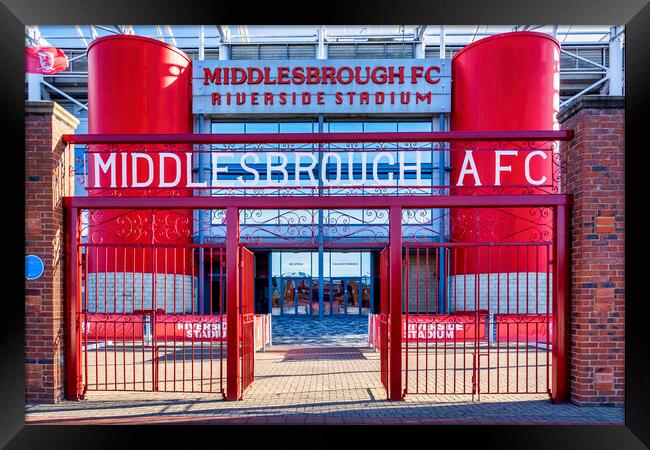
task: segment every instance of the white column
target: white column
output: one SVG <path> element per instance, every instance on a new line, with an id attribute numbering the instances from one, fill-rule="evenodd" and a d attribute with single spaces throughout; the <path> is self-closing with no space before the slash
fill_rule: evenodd
<path id="1" fill-rule="evenodd" d="M 205 32 L 204 25 L 201 25 L 199 31 L 199 52 L 198 56 L 199 60 L 204 60 L 205 58 Z"/>
<path id="2" fill-rule="evenodd" d="M 318 42 L 317 47 L 316 58 L 320 60 L 327 59 L 327 48 L 325 44 L 326 31 L 325 27 L 321 25 L 318 29 Z"/>
<path id="3" fill-rule="evenodd" d="M 27 73 L 28 89 L 28 101 L 37 101 L 41 100 L 41 82 L 43 79 L 43 74 Z"/>
<path id="4" fill-rule="evenodd" d="M 609 80 L 609 95 L 616 96 L 623 95 L 623 83 L 624 79 L 623 72 L 623 48 L 621 34 L 618 35 L 619 27 L 615 26 L 610 28 L 609 55 L 609 66 L 607 71 L 607 75 Z"/>

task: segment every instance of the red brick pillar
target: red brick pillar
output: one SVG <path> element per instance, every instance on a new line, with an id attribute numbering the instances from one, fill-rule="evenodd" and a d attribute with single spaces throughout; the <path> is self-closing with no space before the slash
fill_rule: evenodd
<path id="1" fill-rule="evenodd" d="M 43 260 L 45 267 L 43 275 L 37 280 L 25 281 L 25 392 L 26 402 L 54 403 L 62 399 L 64 383 L 65 299 L 64 220 L 62 196 L 73 194 L 73 180 L 68 171 L 73 164 L 73 156 L 61 139 L 62 134 L 73 133 L 78 124 L 78 120 L 56 103 L 49 101 L 27 101 L 25 113 L 25 253 L 37 255 Z"/>
<path id="2" fill-rule="evenodd" d="M 564 191 L 574 196 L 570 223 L 570 275 L 571 303 L 569 323 L 569 375 L 570 401 L 578 405 L 624 406 L 624 287 L 624 97 L 584 96 L 557 115 L 563 129 L 574 129 L 575 139 L 562 145 L 563 159 L 567 163 Z"/>

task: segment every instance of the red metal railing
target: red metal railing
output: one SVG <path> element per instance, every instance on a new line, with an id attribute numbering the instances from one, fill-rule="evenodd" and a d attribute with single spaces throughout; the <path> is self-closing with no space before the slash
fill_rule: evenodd
<path id="1" fill-rule="evenodd" d="M 446 195 L 452 189 L 474 195 L 495 195 L 529 193 L 558 193 L 563 167 L 556 142 L 572 138 L 572 131 L 536 131 L 424 132 L 389 133 L 302 133 L 250 134 L 64 135 L 64 141 L 71 145 L 85 145 L 83 155 L 77 158 L 75 166 L 70 168 L 78 185 L 97 196 L 117 196 L 127 187 L 121 182 L 114 186 L 112 177 L 97 178 L 100 169 L 96 165 L 98 159 L 107 165 L 109 156 L 122 155 L 112 161 L 111 166 L 118 180 L 130 177 L 131 168 L 140 165 L 129 160 L 129 154 L 152 158 L 153 164 L 163 166 L 161 153 L 181 155 L 177 168 L 181 181 L 173 189 L 179 191 L 187 190 L 201 196 L 217 195 L 226 197 L 255 196 L 346 196 L 401 195 L 407 196 Z M 521 154 L 542 153 L 551 171 L 543 184 L 523 184 L 517 182 L 501 185 L 462 186 L 441 180 L 433 167 L 454 155 L 471 151 L 477 153 L 494 152 L 498 150 L 515 150 Z M 294 172 L 285 174 L 282 183 L 278 183 L 267 166 L 254 178 L 250 172 L 240 176 L 219 175 L 219 181 L 203 179 L 203 171 L 192 180 L 191 170 L 184 166 L 191 164 L 198 168 L 203 155 L 216 154 L 231 157 L 238 154 L 270 154 L 277 155 L 317 155 L 321 158 L 331 154 L 357 155 L 348 161 L 338 160 L 338 175 L 335 182 L 330 182 L 331 175 L 317 169 L 296 166 Z M 375 153 L 395 165 L 401 154 L 417 154 L 429 159 L 423 163 L 432 167 L 419 172 L 423 178 L 395 177 L 395 181 L 377 174 L 372 162 L 364 162 Z M 139 192 L 144 196 L 165 196 L 172 188 L 160 187 L 157 171 L 154 180 L 142 186 L 128 185 L 129 195 Z M 358 180 L 358 166 L 366 168 Z M 299 178 L 301 172 L 310 174 L 308 179 Z M 201 180 L 208 185 L 188 185 Z M 266 172 L 266 181 L 262 182 L 262 174 Z M 97 174 L 91 175 L 93 166 Z"/>
<path id="2" fill-rule="evenodd" d="M 485 242 L 462 245 L 454 243 L 439 243 L 407 246 L 404 255 L 404 318 L 403 323 L 405 379 L 407 393 L 430 394 L 471 394 L 480 398 L 480 394 L 551 394 L 551 374 L 553 367 L 551 359 L 554 282 L 553 245 L 551 241 L 546 242 L 494 243 Z M 467 267 L 468 251 L 479 257 L 483 254 L 487 267 Z M 508 258 L 519 259 L 516 271 L 499 269 L 499 264 Z M 437 286 L 442 278 L 447 282 L 441 300 Z M 444 260 L 443 274 L 438 272 L 441 256 Z"/>
<path id="3" fill-rule="evenodd" d="M 156 196 L 120 196 L 119 189 L 109 189 L 108 196 L 64 198 L 67 211 L 69 253 L 81 255 L 80 209 L 86 209 L 226 210 L 224 242 L 226 265 L 224 273 L 226 284 L 224 308 L 232 313 L 226 314 L 228 349 L 240 349 L 243 326 L 238 310 L 240 298 L 240 233 L 239 214 L 241 210 L 290 209 L 388 209 L 389 266 L 386 275 L 388 281 L 388 303 L 386 321 L 386 377 L 390 399 L 401 399 L 404 391 L 411 392 L 409 383 L 403 378 L 414 365 L 420 369 L 420 362 L 405 360 L 403 350 L 410 348 L 408 333 L 402 337 L 404 311 L 400 300 L 404 292 L 404 275 L 410 269 L 403 265 L 403 245 L 413 238 L 418 242 L 418 236 L 405 234 L 401 219 L 404 208 L 552 208 L 553 260 L 555 264 L 553 302 L 552 365 L 551 388 L 553 401 L 566 401 L 567 372 L 566 335 L 567 304 L 567 210 L 570 200 L 559 192 L 562 164 L 559 158 L 553 158 L 554 174 L 549 190 L 522 190 L 516 186 L 511 191 L 495 186 L 484 186 L 488 190 L 459 190 L 453 195 L 447 195 L 451 186 L 426 186 L 426 192 L 415 191 L 411 185 L 399 192 L 380 188 L 370 191 L 339 191 L 345 198 L 329 196 L 321 190 L 306 190 L 303 197 L 292 196 L 289 191 L 274 191 L 272 196 L 267 190 L 249 190 L 245 196 L 237 196 L 238 192 L 227 190 L 220 196 L 205 196 L 205 188 L 198 188 L 192 197 Z M 122 135 L 102 136 L 76 135 L 63 138 L 71 145 L 77 144 L 109 146 L 107 151 L 119 151 L 122 144 L 138 144 L 142 150 L 155 152 L 159 146 L 189 144 L 214 144 L 222 146 L 219 151 L 244 151 L 248 145 L 255 145 L 262 151 L 282 151 L 276 144 L 288 144 L 294 151 L 323 152 L 323 143 L 348 152 L 366 142 L 397 143 L 385 151 L 396 152 L 419 148 L 417 142 L 436 143 L 436 151 L 454 151 L 447 143 L 491 142 L 501 149 L 501 143 L 523 145 L 524 151 L 536 149 L 536 143 L 542 143 L 544 150 L 557 153 L 553 142 L 570 139 L 573 133 L 564 131 L 496 132 L 329 134 L 218 135 Z M 70 398 L 77 398 L 79 390 L 81 336 L 75 333 L 82 321 L 81 286 L 82 276 L 72 257 L 68 263 L 68 322 L 69 338 L 66 349 L 69 373 L 67 387 Z M 237 351 L 227 353 L 226 397 L 233 400 L 241 398 L 244 382 Z M 164 315 L 154 308 L 150 313 L 144 308 L 138 313 L 143 316 L 142 325 L 149 323 L 154 330 Z M 160 373 L 151 373 L 151 385 L 161 380 Z M 364 144 L 360 151 L 377 151 L 378 147 L 366 148 Z M 82 169 L 78 174 L 85 184 L 86 172 Z M 214 150 L 197 148 L 192 153 L 208 152 Z M 411 249 L 427 247 L 410 243 Z M 485 356 L 476 353 L 477 362 Z M 479 340 L 475 338 L 474 346 L 478 348 Z M 399 143 L 413 143 L 400 147 Z M 142 383 L 149 382 L 145 375 Z"/>
<path id="4" fill-rule="evenodd" d="M 241 349 L 242 355 L 241 359 L 242 363 L 241 376 L 241 393 L 242 395 L 254 380 L 254 354 L 255 350 L 254 303 L 254 258 L 253 253 L 243 247 L 241 250 L 241 309 L 240 313 L 241 321 Z"/>
<path id="5" fill-rule="evenodd" d="M 376 331 L 372 334 L 380 351 L 380 378 L 389 399 L 389 362 L 388 358 L 389 354 L 389 283 L 389 252 L 388 248 L 384 248 L 380 255 L 380 296 L 380 312 L 377 323 L 378 326 L 374 327 L 374 320 L 371 325 Z"/>
<path id="6" fill-rule="evenodd" d="M 82 345 L 84 390 L 116 390 L 224 393 L 225 371 L 224 359 L 226 330 L 225 326 L 224 281 L 225 253 L 221 246 L 193 244 L 178 245 L 146 244 L 108 244 L 90 242 L 78 244 L 81 254 L 81 285 Z M 198 296 L 197 268 L 202 263 L 210 282 L 203 299 Z M 189 261 L 191 267 L 168 267 L 167 262 Z M 158 256 L 163 257 L 165 264 L 156 264 Z"/>

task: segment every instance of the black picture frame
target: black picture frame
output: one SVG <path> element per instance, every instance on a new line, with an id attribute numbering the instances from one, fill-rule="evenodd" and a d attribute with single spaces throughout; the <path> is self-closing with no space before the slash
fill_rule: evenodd
<path id="1" fill-rule="evenodd" d="M 450 437 L 456 445 L 469 443 L 470 438 L 481 448 L 642 448 L 650 445 L 650 362 L 647 317 L 647 290 L 642 290 L 641 277 L 647 264 L 642 257 L 644 237 L 641 233 L 643 208 L 639 203 L 646 195 L 642 184 L 647 137 L 649 93 L 650 6 L 647 0 L 496 0 L 477 2 L 469 0 L 401 1 L 276 2 L 257 5 L 232 2 L 197 0 L 192 2 L 141 0 L 2 0 L 1 12 L 2 113 L 4 126 L 2 156 L 6 158 L 2 173 L 6 219 L 13 226 L 4 233 L 5 283 L 11 285 L 11 290 L 3 288 L 0 330 L 0 372 L 2 379 L 0 433 L 0 445 L 10 448 L 143 448 L 134 441 L 141 438 L 147 447 L 177 441 L 187 449 L 191 440 L 202 438 L 209 446 L 226 445 L 225 432 L 238 439 L 238 446 L 249 447 L 251 438 L 261 439 L 265 448 L 291 445 L 310 446 L 326 442 L 321 437 L 331 437 L 336 445 L 360 438 L 354 445 L 370 446 L 375 439 L 386 444 L 385 434 L 390 433 L 401 442 L 392 445 L 423 445 L 417 440 L 430 439 L 432 445 L 441 446 Z M 85 426 L 24 426 L 24 289 L 22 267 L 24 248 L 17 236 L 24 235 L 24 200 L 21 194 L 24 181 L 22 146 L 24 142 L 24 25 L 104 23 L 144 24 L 157 23 L 184 24 L 210 23 L 291 24 L 316 23 L 331 24 L 360 23 L 385 24 L 399 23 L 482 24 L 519 24 L 534 23 L 592 25 L 621 24 L 626 26 L 626 113 L 625 118 L 626 164 L 626 355 L 625 426 L 435 426 L 401 429 L 388 427 L 342 428 L 334 432 L 322 427 L 303 427 L 299 431 L 308 441 L 295 438 L 296 430 L 279 427 L 254 427 L 249 428 L 164 426 L 107 427 Z"/>

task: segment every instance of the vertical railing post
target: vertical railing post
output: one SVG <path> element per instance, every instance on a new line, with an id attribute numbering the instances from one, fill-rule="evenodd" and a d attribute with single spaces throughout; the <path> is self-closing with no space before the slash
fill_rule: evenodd
<path id="1" fill-rule="evenodd" d="M 564 403 L 568 401 L 568 322 L 569 300 L 568 265 L 568 229 L 567 206 L 559 205 L 555 210 L 555 231 L 554 260 L 555 264 L 554 283 L 555 287 L 552 302 L 552 324 L 553 328 L 552 335 L 552 373 L 551 398 L 554 403 Z"/>
<path id="2" fill-rule="evenodd" d="M 389 306 L 390 316 L 389 331 L 390 335 L 389 360 L 389 400 L 399 400 L 403 399 L 402 390 L 402 223 L 402 206 L 391 206 L 389 212 L 389 256 L 390 260 L 389 271 Z"/>
<path id="3" fill-rule="evenodd" d="M 239 302 L 239 207 L 227 207 L 226 212 L 226 301 L 227 309 L 226 313 L 227 333 L 227 363 L 226 400 L 240 400 L 240 339 Z"/>
<path id="4" fill-rule="evenodd" d="M 66 270 L 66 330 L 65 361 L 66 375 L 65 392 L 67 400 L 79 400 L 82 394 L 82 368 L 81 359 L 82 355 L 81 322 L 81 270 L 79 246 L 79 210 L 75 208 L 66 208 L 65 212 L 66 222 L 66 252 L 65 256 Z"/>

